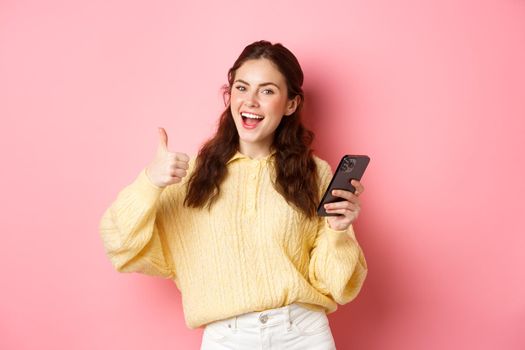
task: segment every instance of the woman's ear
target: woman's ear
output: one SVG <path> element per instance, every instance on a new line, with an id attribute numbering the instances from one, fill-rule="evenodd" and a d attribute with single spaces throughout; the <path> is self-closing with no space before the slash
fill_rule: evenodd
<path id="1" fill-rule="evenodd" d="M 223 89 L 222 95 L 224 104 L 225 106 L 229 107 L 231 99 L 231 87 L 227 86 L 229 85 L 224 85 L 222 89 Z"/>
<path id="2" fill-rule="evenodd" d="M 296 110 L 301 100 L 301 96 L 297 95 L 292 99 L 290 99 L 287 101 L 287 105 L 285 115 L 288 116 L 294 113 Z"/>

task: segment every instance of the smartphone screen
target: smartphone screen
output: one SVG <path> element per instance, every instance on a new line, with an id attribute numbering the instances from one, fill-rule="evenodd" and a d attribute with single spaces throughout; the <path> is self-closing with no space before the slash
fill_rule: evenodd
<path id="1" fill-rule="evenodd" d="M 342 189 L 354 193 L 355 189 L 353 185 L 351 185 L 351 180 L 355 179 L 360 181 L 370 160 L 369 156 L 363 155 L 344 155 L 342 158 L 336 170 L 328 187 L 325 192 L 317 209 L 318 216 L 336 216 L 340 214 L 327 214 L 324 208 L 324 204 L 345 200 L 343 198 L 334 196 L 332 195 L 332 191 L 336 189 Z"/>

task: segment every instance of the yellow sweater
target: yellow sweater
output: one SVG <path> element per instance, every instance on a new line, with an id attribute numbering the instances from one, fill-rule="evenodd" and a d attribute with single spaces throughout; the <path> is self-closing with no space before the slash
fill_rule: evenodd
<path id="1" fill-rule="evenodd" d="M 273 187 L 273 156 L 255 160 L 238 153 L 228 163 L 228 174 L 221 186 L 220 196 L 210 210 L 190 208 L 183 206 L 189 175 L 180 183 L 161 188 L 151 182 L 143 169 L 134 182 L 124 188 L 104 214 L 100 223 L 100 231 L 105 251 L 118 272 L 137 272 L 172 279 L 181 292 L 186 325 L 190 328 L 196 328 L 213 321 L 244 313 L 278 307 L 297 302 L 311 309 L 323 309 L 328 313 L 335 311 L 338 304 L 348 303 L 358 294 L 367 273 L 366 262 L 351 225 L 347 231 L 332 230 L 323 218 L 308 219 L 285 200 Z M 315 156 L 321 183 L 320 194 L 327 188 L 332 174 L 329 165 Z M 195 161 L 192 157 L 188 174 L 193 170 Z"/>

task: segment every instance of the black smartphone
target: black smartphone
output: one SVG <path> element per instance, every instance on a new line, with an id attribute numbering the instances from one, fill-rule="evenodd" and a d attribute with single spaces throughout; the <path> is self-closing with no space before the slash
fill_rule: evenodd
<path id="1" fill-rule="evenodd" d="M 369 163 L 370 159 L 367 155 L 344 155 L 342 158 L 336 170 L 328 187 L 325 192 L 317 209 L 317 214 L 320 216 L 336 216 L 340 214 L 327 214 L 324 207 L 325 204 L 344 200 L 343 198 L 334 196 L 332 195 L 332 191 L 336 189 L 341 189 L 349 191 L 353 193 L 355 192 L 355 187 L 351 184 L 351 180 L 355 179 L 360 181 Z"/>

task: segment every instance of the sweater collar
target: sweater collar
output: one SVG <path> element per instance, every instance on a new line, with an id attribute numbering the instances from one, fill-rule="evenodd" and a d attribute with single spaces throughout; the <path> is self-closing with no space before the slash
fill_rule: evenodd
<path id="1" fill-rule="evenodd" d="M 267 156 L 257 159 L 253 159 L 245 155 L 238 151 L 233 155 L 233 157 L 225 164 L 228 164 L 236 160 L 240 159 L 244 159 L 254 161 L 268 161 L 276 152 L 277 151 L 273 150 Z"/>

